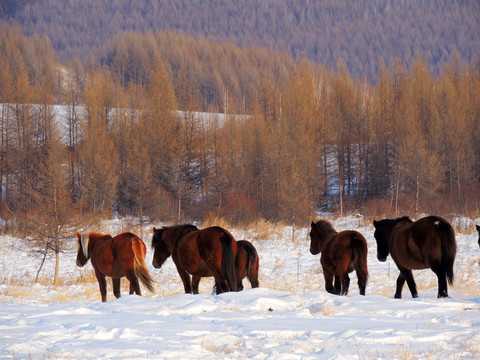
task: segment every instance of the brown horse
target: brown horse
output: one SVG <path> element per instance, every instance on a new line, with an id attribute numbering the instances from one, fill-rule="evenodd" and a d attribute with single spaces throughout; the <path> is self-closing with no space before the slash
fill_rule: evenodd
<path id="1" fill-rule="evenodd" d="M 171 255 L 184 285 L 185 292 L 198 294 L 198 285 L 201 277 L 215 277 L 215 293 L 218 294 L 229 291 L 236 291 L 237 287 L 235 269 L 235 258 L 237 250 L 237 243 L 231 234 L 223 228 L 215 226 L 200 230 L 195 225 L 178 225 L 159 229 L 153 228 L 152 246 L 155 250 L 152 263 L 155 268 L 160 268 L 167 258 Z"/>
<path id="2" fill-rule="evenodd" d="M 76 262 L 77 266 L 82 267 L 91 259 L 99 285 L 102 301 L 106 303 L 106 276 L 112 277 L 113 291 L 116 298 L 120 298 L 120 279 L 125 276 L 130 281 L 130 294 L 136 293 L 137 295 L 141 295 L 139 280 L 149 291 L 154 292 L 153 281 L 149 273 L 145 263 L 146 247 L 142 240 L 137 236 L 131 233 L 124 233 L 114 236 L 95 233 L 83 233 L 81 234 L 77 232 L 78 242 L 78 249 Z"/>
<path id="3" fill-rule="evenodd" d="M 247 277 L 253 289 L 259 287 L 258 275 L 259 269 L 259 259 L 258 254 L 254 246 L 249 241 L 245 240 L 238 240 L 237 243 L 237 252 L 235 260 L 235 264 L 237 281 L 237 291 L 240 291 L 244 289 L 242 282 L 243 278 Z"/>
<path id="4" fill-rule="evenodd" d="M 480 226 L 478 225 L 476 225 L 476 229 L 479 234 L 479 238 L 478 243 L 480 247 Z"/>
<path id="5" fill-rule="evenodd" d="M 415 222 L 406 217 L 395 219 L 386 219 L 372 222 L 375 228 L 374 236 L 377 243 L 377 257 L 379 261 L 384 262 L 390 253 L 400 272 L 396 284 L 395 298 L 401 298 L 402 288 L 406 281 L 413 298 L 418 297 L 416 286 L 411 270 L 430 268 L 438 277 L 438 298 L 448 297 L 447 280 L 452 285 L 454 276 L 453 269 L 457 247 L 453 228 L 446 220 L 435 216 L 428 216 Z"/>
<path id="6" fill-rule="evenodd" d="M 321 263 L 324 275 L 326 291 L 333 294 L 342 295 L 347 295 L 349 287 L 350 281 L 348 273 L 355 271 L 357 276 L 359 289 L 361 295 L 365 295 L 365 291 L 368 280 L 368 275 L 367 258 L 368 248 L 366 240 L 359 232 L 350 230 L 337 232 L 328 221 L 320 220 L 315 223 L 312 221 L 310 235 L 311 240 L 310 249 L 311 254 L 316 255 L 321 252 Z"/>

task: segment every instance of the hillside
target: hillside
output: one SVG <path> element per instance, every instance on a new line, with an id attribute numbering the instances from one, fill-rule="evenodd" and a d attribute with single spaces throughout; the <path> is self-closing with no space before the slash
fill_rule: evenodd
<path id="1" fill-rule="evenodd" d="M 223 1 L 221 6 L 214 0 L 198 1 L 174 0 L 163 1 L 141 0 L 108 0 L 104 1 L 86 0 L 79 2 L 64 0 L 5 0 L 0 5 L 0 16 L 3 23 L 18 24 L 28 36 L 35 32 L 48 35 L 59 60 L 65 63 L 76 56 L 84 61 L 91 52 L 96 58 L 108 51 L 115 36 L 126 30 L 145 32 L 173 31 L 198 36 L 220 42 L 227 41 L 243 47 L 253 44 L 286 53 L 296 59 L 305 57 L 335 70 L 338 59 L 344 59 L 353 77 L 360 78 L 364 75 L 374 79 L 381 61 L 389 67 L 397 57 L 409 67 L 416 56 L 422 56 L 435 73 L 447 62 L 453 50 L 457 49 L 462 59 L 467 62 L 477 59 L 480 29 L 480 3 L 476 0 L 403 1 L 381 0 L 364 0 L 352 2 L 345 0 L 308 1 L 288 0 Z"/>

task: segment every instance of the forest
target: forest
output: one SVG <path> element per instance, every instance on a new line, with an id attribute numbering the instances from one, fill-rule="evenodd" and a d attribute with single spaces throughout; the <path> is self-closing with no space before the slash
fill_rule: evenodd
<path id="1" fill-rule="evenodd" d="M 220 44 L 173 33 L 126 33 L 118 37 L 102 61 L 74 59 L 66 65 L 59 64 L 48 36 L 25 36 L 18 27 L 0 33 L 0 218 L 13 219 L 24 227 L 33 223 L 37 232 L 51 233 L 84 217 L 116 214 L 166 222 L 203 220 L 210 218 L 223 218 L 234 224 L 246 224 L 262 219 L 290 224 L 306 224 L 322 210 L 342 214 L 360 212 L 367 216 L 390 214 L 480 214 L 480 67 L 461 62 L 459 53 L 454 52 L 439 74 L 435 75 L 423 58 L 416 58 L 410 70 L 397 58 L 391 71 L 381 63 L 377 81 L 355 80 L 342 60 L 334 71 L 305 59 L 298 61 L 276 52 L 257 47 L 241 48 L 232 44 Z"/>
<path id="2" fill-rule="evenodd" d="M 116 36 L 126 31 L 153 33 L 171 31 L 197 37 L 201 36 L 218 43 L 228 42 L 241 47 L 258 46 L 271 49 L 287 55 L 297 61 L 304 57 L 316 63 L 324 64 L 329 71 L 335 71 L 338 59 L 343 58 L 353 78 L 362 79 L 365 75 L 372 81 L 377 78 L 381 59 L 391 70 L 397 57 L 410 70 L 415 58 L 421 54 L 436 76 L 448 61 L 455 49 L 460 54 L 460 58 L 467 63 L 478 58 L 478 49 L 480 29 L 480 2 L 476 0 L 327 0 L 318 1 L 292 0 L 229 0 L 220 2 L 213 0 L 192 1 L 188 0 L 84 0 L 80 1 L 62 0 L 3 0 L 0 4 L 0 24 L 18 24 L 28 37 L 36 33 L 48 36 L 59 60 L 65 64 L 77 56 L 83 63 L 91 55 L 100 59 L 109 49 Z"/>

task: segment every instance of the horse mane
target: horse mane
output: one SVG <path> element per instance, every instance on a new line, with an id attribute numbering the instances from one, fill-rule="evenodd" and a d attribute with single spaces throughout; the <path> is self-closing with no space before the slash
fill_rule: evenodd
<path id="1" fill-rule="evenodd" d="M 175 244 L 189 232 L 198 230 L 198 228 L 194 225 L 190 224 L 187 224 L 183 225 L 179 225 L 178 227 L 182 228 L 176 240 Z"/>
<path id="2" fill-rule="evenodd" d="M 85 232 L 82 232 L 80 235 L 80 241 L 82 248 L 83 253 L 86 259 L 88 259 L 88 251 L 89 237 L 89 233 Z"/>
<path id="3" fill-rule="evenodd" d="M 403 221 L 413 222 L 408 216 L 405 216 L 398 218 L 394 220 L 395 224 L 400 222 Z"/>
<path id="4" fill-rule="evenodd" d="M 374 220 L 374 226 L 376 226 L 376 224 L 381 224 L 390 228 L 392 228 L 400 222 L 404 221 L 409 222 L 413 222 L 408 216 L 404 216 L 394 219 L 384 219 L 377 221 Z"/>
<path id="5" fill-rule="evenodd" d="M 159 229 L 154 228 L 154 232 L 156 236 L 153 237 L 151 246 L 153 249 L 156 245 L 159 239 L 161 239 L 164 231 L 168 230 L 172 230 L 181 229 L 178 237 L 176 241 L 177 241 L 187 233 L 191 231 L 198 230 L 198 229 L 195 225 L 187 224 L 182 224 L 184 225 L 180 225 L 164 226 Z"/>
<path id="6" fill-rule="evenodd" d="M 318 220 L 315 224 L 317 228 L 319 231 L 320 232 L 325 235 L 333 233 L 337 233 L 337 232 L 329 222 L 325 220 Z"/>
<path id="7" fill-rule="evenodd" d="M 80 235 L 80 241 L 82 248 L 82 250 L 86 258 L 88 259 L 88 246 L 90 241 L 90 237 L 109 239 L 113 237 L 109 234 L 105 234 L 90 232 L 82 232 Z"/>

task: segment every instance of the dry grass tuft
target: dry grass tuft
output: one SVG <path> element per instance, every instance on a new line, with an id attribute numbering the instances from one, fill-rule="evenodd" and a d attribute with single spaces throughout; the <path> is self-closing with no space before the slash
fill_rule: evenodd
<path id="1" fill-rule="evenodd" d="M 244 226 L 240 226 L 246 231 L 250 231 L 254 234 L 252 240 L 267 240 L 276 237 L 284 236 L 283 235 L 286 225 L 282 223 L 273 223 L 262 218 L 260 218 L 254 222 Z M 227 230 L 232 229 L 239 228 L 239 226 L 234 225 L 229 222 L 224 218 L 213 216 L 209 216 L 202 222 L 201 227 L 204 228 L 211 226 L 219 226 Z"/>
<path id="2" fill-rule="evenodd" d="M 267 240 L 275 237 L 279 237 L 283 235 L 283 232 L 285 228 L 285 225 L 281 223 L 273 223 L 268 221 L 264 219 L 259 219 L 254 223 L 250 225 L 251 229 L 256 234 L 254 240 Z"/>
<path id="3" fill-rule="evenodd" d="M 219 226 L 225 229 L 233 229 L 234 227 L 233 225 L 228 222 L 225 218 L 214 216 L 216 215 L 210 215 L 202 222 L 202 226 L 200 227 L 204 228 L 214 226 Z"/>

